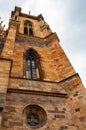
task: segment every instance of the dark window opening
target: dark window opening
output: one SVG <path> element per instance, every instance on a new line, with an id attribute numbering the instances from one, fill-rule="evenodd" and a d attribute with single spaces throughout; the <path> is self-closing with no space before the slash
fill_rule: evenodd
<path id="1" fill-rule="evenodd" d="M 33 36 L 33 24 L 29 21 L 26 20 L 24 23 L 24 34 L 31 36 Z"/>
<path id="2" fill-rule="evenodd" d="M 33 36 L 33 32 L 32 28 L 29 28 L 29 33 L 32 37 Z"/>
<path id="3" fill-rule="evenodd" d="M 0 112 L 2 112 L 3 108 L 1 106 L 0 108 Z"/>
<path id="4" fill-rule="evenodd" d="M 15 16 L 15 20 L 17 20 L 17 16 Z"/>
<path id="5" fill-rule="evenodd" d="M 26 27 L 24 27 L 24 34 L 27 35 L 28 35 L 28 28 Z"/>

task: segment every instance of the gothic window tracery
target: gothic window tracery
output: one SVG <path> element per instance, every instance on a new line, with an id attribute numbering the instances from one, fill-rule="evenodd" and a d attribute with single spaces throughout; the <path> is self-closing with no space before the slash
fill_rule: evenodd
<path id="1" fill-rule="evenodd" d="M 26 69 L 25 67 L 26 71 L 25 72 L 26 78 L 31 79 L 37 79 L 42 80 L 43 79 L 42 68 L 41 67 L 39 55 L 32 49 L 31 49 L 27 51 L 26 51 L 25 55 Z"/>
<path id="2" fill-rule="evenodd" d="M 26 35 L 33 36 L 33 27 L 31 22 L 30 21 L 26 21 L 24 24 L 24 34 Z"/>
<path id="3" fill-rule="evenodd" d="M 31 127 L 32 129 L 36 129 L 41 127 L 46 124 L 47 119 L 47 115 L 44 109 L 39 106 L 35 104 L 31 104 L 31 105 L 26 106 L 23 112 L 23 114 L 25 118 L 24 118 L 27 125 Z"/>
<path id="4" fill-rule="evenodd" d="M 39 120 L 37 114 L 33 113 L 30 113 L 27 118 L 27 123 L 32 126 L 35 126 L 39 124 Z"/>

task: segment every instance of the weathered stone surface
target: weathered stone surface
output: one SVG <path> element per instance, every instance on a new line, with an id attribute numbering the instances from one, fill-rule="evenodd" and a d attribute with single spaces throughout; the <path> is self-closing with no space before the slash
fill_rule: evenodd
<path id="1" fill-rule="evenodd" d="M 49 127 L 49 126 L 52 121 L 52 125 L 56 125 L 54 127 L 55 130 L 57 130 L 58 124 L 60 120 L 60 122 L 59 126 L 63 121 L 64 123 L 66 119 L 68 123 L 72 122 L 71 117 L 72 116 L 68 116 L 70 115 L 65 113 L 69 112 L 69 110 L 67 106 L 66 101 L 67 99 L 56 97 L 53 98 L 49 96 L 38 96 L 25 94 L 9 93 L 7 95 L 6 101 L 6 105 L 4 111 L 4 115 L 2 127 L 9 127 L 9 130 L 10 130 L 12 126 L 15 126 L 15 128 L 18 126 L 20 126 L 20 128 L 25 129 L 27 126 L 27 124 L 24 119 L 23 111 L 25 107 L 26 106 L 31 104 L 35 104 L 40 106 L 46 111 L 47 115 L 47 122 L 45 126 L 45 128 Z M 64 112 L 63 113 L 64 107 L 66 107 L 66 111 Z M 14 100 L 9 100 L 12 99 L 12 96 Z M 58 122 L 55 124 L 53 123 Z M 39 129 L 42 130 L 42 128 Z M 10 103 L 10 107 L 9 105 Z M 5 120 L 6 119 L 8 120 Z M 29 129 L 29 126 L 28 127 Z"/>
<path id="2" fill-rule="evenodd" d="M 46 123 L 42 127 L 38 127 L 37 129 L 44 130 L 86 130 L 86 91 L 79 76 L 75 71 L 65 53 L 59 43 L 59 39 L 57 35 L 51 31 L 49 27 L 43 19 L 42 15 L 37 16 L 37 17 L 21 13 L 21 9 L 19 7 L 15 7 L 15 11 L 12 12 L 11 18 L 9 22 L 8 34 L 7 34 L 5 43 L 3 47 L 5 48 L 1 47 L 0 65 L 0 130 L 32 130 L 33 128 L 27 123 L 27 119 L 29 110 L 24 114 L 25 108 L 29 105 L 37 105 L 44 109 L 46 113 L 47 117 Z M 43 72 L 43 81 L 37 80 L 32 80 L 28 79 L 25 73 L 26 66 L 25 62 L 25 52 L 30 49 L 35 50 L 38 54 L 40 58 L 41 67 Z M 32 23 L 33 31 L 33 36 L 28 35 L 24 35 L 24 26 L 25 22 Z M 33 122 L 34 120 L 29 119 Z M 34 111 L 33 108 L 32 115 Z"/>

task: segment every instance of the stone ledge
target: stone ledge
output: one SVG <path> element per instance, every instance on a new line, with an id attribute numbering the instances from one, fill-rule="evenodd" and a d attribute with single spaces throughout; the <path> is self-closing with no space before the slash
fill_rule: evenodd
<path id="1" fill-rule="evenodd" d="M 68 95 L 66 94 L 59 93 L 45 92 L 37 91 L 25 90 L 19 89 L 21 90 L 17 89 L 8 89 L 7 92 L 9 93 L 10 92 L 14 93 L 18 93 L 22 94 L 20 93 L 24 94 L 37 95 L 50 96 L 55 97 L 59 97 L 68 98 Z"/>
<path id="2" fill-rule="evenodd" d="M 51 44 L 53 40 L 57 39 L 59 43 L 59 39 L 56 33 L 52 33 L 49 35 L 43 38 L 37 37 L 33 36 L 35 37 L 28 36 L 20 33 L 18 33 L 16 37 L 16 42 L 22 43 L 22 41 L 24 45 L 25 42 L 31 43 L 29 42 L 33 43 L 34 41 L 36 45 L 36 42 L 38 46 L 38 44 L 42 46 L 44 45 L 48 46 L 48 44 Z"/>

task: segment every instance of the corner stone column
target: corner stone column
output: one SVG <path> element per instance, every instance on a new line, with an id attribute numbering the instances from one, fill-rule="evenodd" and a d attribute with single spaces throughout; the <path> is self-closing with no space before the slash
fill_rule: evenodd
<path id="1" fill-rule="evenodd" d="M 11 58 L 13 54 L 15 43 L 16 33 L 18 29 L 19 25 L 19 22 L 14 21 L 10 20 L 9 25 L 8 33 L 6 41 L 1 55 L 2 58 L 11 59 Z"/>
<path id="2" fill-rule="evenodd" d="M 0 59 L 0 126 L 1 124 L 2 116 L 2 112 L 4 107 L 6 96 L 8 86 L 9 78 L 10 70 L 11 64 L 11 60 Z"/>

